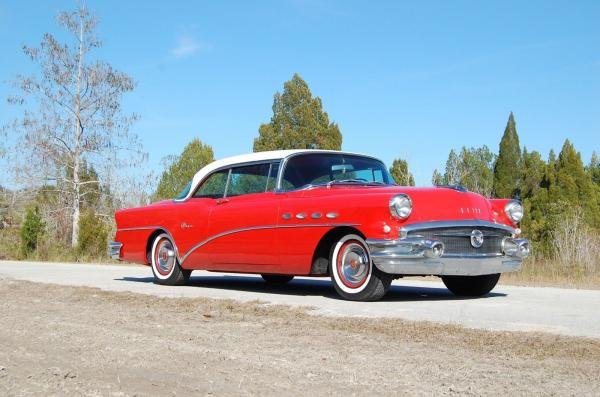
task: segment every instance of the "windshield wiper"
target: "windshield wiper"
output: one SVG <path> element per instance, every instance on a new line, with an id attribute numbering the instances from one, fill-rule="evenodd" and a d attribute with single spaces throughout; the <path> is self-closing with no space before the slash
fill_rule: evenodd
<path id="1" fill-rule="evenodd" d="M 328 182 L 312 183 L 307 184 L 297 189 L 299 190 L 303 190 L 315 188 L 324 186 L 329 187 L 333 185 L 360 185 L 379 186 L 383 186 L 387 185 L 386 183 L 377 181 L 369 181 L 358 179 L 342 179 L 338 180 L 333 180 Z"/>
<path id="2" fill-rule="evenodd" d="M 338 180 L 333 180 L 327 183 L 328 187 L 335 184 L 351 184 L 370 185 L 385 185 L 385 183 L 377 181 L 369 181 L 362 179 L 342 179 Z"/>

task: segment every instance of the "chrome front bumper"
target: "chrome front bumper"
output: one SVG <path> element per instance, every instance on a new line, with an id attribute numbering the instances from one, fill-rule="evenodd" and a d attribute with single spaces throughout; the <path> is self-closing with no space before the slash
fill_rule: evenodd
<path id="1" fill-rule="evenodd" d="M 120 260 L 120 252 L 123 245 L 122 243 L 113 241 L 108 244 L 108 254 L 111 259 Z"/>
<path id="2" fill-rule="evenodd" d="M 492 254 L 467 255 L 455 254 L 444 254 L 444 243 L 438 240 L 419 237 L 407 237 L 396 240 L 388 240 L 368 239 L 367 243 L 369 247 L 372 261 L 377 268 L 386 273 L 404 275 L 464 275 L 471 276 L 515 271 L 519 270 L 523 259 L 529 255 L 529 240 L 506 237 L 502 243 L 502 253 Z"/>

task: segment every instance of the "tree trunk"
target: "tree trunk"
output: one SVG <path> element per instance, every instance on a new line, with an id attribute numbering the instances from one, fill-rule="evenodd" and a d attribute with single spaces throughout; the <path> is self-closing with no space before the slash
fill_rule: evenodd
<path id="1" fill-rule="evenodd" d="M 75 136 L 75 148 L 73 154 L 73 193 L 72 214 L 72 224 L 71 247 L 74 248 L 78 246 L 80 211 L 80 181 L 79 177 L 81 158 L 81 141 L 83 133 L 81 119 L 81 85 L 84 49 L 83 26 L 83 22 L 80 17 L 78 71 L 76 83 L 75 102 L 74 130 Z"/>

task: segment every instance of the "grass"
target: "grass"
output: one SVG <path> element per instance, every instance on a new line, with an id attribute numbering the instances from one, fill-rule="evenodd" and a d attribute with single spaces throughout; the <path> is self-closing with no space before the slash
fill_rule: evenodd
<path id="1" fill-rule="evenodd" d="M 590 269 L 574 264 L 566 266 L 554 260 L 542 259 L 533 257 L 525 260 L 520 271 L 503 274 L 500 282 L 504 284 L 515 285 L 573 288 L 600 289 L 600 263 L 595 268 Z"/>
<path id="2" fill-rule="evenodd" d="M 67 246 L 63 242 L 54 240 L 49 238 L 42 238 L 38 243 L 37 249 L 32 253 L 24 255 L 21 250 L 21 242 L 18 228 L 12 227 L 0 229 L 0 260 L 25 260 L 36 261 L 97 263 L 110 262 L 106 249 L 98 249 L 97 252 L 82 252 L 81 250 Z"/>

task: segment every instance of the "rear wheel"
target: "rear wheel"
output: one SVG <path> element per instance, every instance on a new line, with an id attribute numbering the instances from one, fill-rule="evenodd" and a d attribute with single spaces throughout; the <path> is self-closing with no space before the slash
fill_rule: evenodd
<path id="1" fill-rule="evenodd" d="M 460 296 L 481 296 L 490 292 L 496 285 L 500 277 L 500 273 L 496 274 L 473 276 L 441 276 L 442 280 L 448 289 L 454 294 Z"/>
<path id="2" fill-rule="evenodd" d="M 381 299 L 387 291 L 391 282 L 392 276 L 382 272 L 373 265 L 371 260 L 369 251 L 366 243 L 360 236 L 353 234 L 349 234 L 338 240 L 332 248 L 330 258 L 330 274 L 335 289 L 338 294 L 345 299 L 359 301 L 373 301 Z"/>
<path id="3" fill-rule="evenodd" d="M 167 285 L 182 285 L 186 284 L 191 274 L 191 270 L 182 269 L 179 263 L 174 246 L 170 238 L 167 234 L 160 234 L 155 239 L 152 245 L 151 258 L 151 265 L 154 276 L 154 282 L 158 284 Z"/>
<path id="4" fill-rule="evenodd" d="M 265 274 L 261 274 L 261 276 L 266 283 L 267 284 L 271 286 L 280 286 L 286 284 L 291 281 L 294 277 L 295 276 L 287 275 L 281 275 Z"/>

